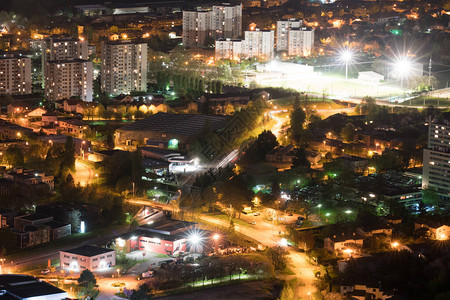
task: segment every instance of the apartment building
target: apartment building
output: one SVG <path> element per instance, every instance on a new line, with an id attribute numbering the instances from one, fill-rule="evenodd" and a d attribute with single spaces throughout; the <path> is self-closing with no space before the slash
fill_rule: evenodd
<path id="1" fill-rule="evenodd" d="M 228 39 L 222 38 L 215 41 L 215 56 L 217 60 L 223 59 L 234 60 L 240 60 L 242 54 L 244 41 L 239 39 Z"/>
<path id="2" fill-rule="evenodd" d="M 230 38 L 234 39 L 239 38 L 242 34 L 242 5 L 233 5 L 225 3 L 224 4 L 207 9 L 199 8 L 197 10 L 183 11 L 183 33 L 182 42 L 185 47 L 202 47 L 207 45 L 210 40 L 222 38 Z"/>
<path id="3" fill-rule="evenodd" d="M 55 101 L 74 96 L 78 97 L 84 101 L 90 102 L 92 101 L 93 87 L 93 67 L 91 61 L 79 59 L 72 59 L 70 60 L 64 60 L 48 61 L 45 68 L 45 90 L 46 98 L 51 101 Z"/>
<path id="4" fill-rule="evenodd" d="M 289 32 L 291 28 L 299 28 L 303 25 L 303 20 L 291 18 L 292 19 L 281 20 L 277 21 L 277 31 L 276 35 L 277 49 L 278 52 L 284 51 L 288 51 Z"/>
<path id="5" fill-rule="evenodd" d="M 211 13 L 211 28 L 213 32 L 213 38 L 239 38 L 242 34 L 242 4 L 238 5 L 233 5 L 225 3 L 219 6 L 213 6 Z"/>
<path id="6" fill-rule="evenodd" d="M 287 20 L 281 20 L 277 22 L 277 52 L 284 52 L 291 56 L 306 56 L 310 55 L 313 49 L 314 45 L 314 29 L 309 27 L 302 26 L 304 20 L 294 19 L 289 19 Z"/>
<path id="7" fill-rule="evenodd" d="M 0 56 L 0 95 L 10 95 L 31 94 L 31 58 L 23 56 L 19 54 L 5 54 Z"/>
<path id="8" fill-rule="evenodd" d="M 244 44 L 243 57 L 250 58 L 257 57 L 255 58 L 269 59 L 274 56 L 274 30 L 265 30 L 255 29 L 255 31 L 245 31 L 245 40 Z"/>
<path id="9" fill-rule="evenodd" d="M 422 188 L 424 189 L 431 188 L 436 189 L 442 199 L 450 200 L 450 119 L 444 119 L 435 123 L 430 123 L 429 127 L 428 144 L 427 149 L 424 149 L 423 165 Z"/>
<path id="10" fill-rule="evenodd" d="M 88 60 L 88 41 L 64 36 L 53 36 L 49 38 L 44 40 L 43 59 L 43 67 L 46 63 L 48 61 L 62 60 L 77 59 Z"/>
<path id="11" fill-rule="evenodd" d="M 110 42 L 102 44 L 101 79 L 101 85 L 102 91 L 112 95 L 128 94 L 132 91 L 147 91 L 147 43 L 136 43 L 129 41 L 119 41 L 117 42 Z"/>

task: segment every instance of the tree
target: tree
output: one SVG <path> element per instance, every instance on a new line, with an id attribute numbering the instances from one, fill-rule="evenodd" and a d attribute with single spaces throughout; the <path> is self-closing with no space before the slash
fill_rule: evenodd
<path id="1" fill-rule="evenodd" d="M 352 123 L 348 123 L 342 128 L 341 133 L 341 135 L 344 140 L 348 142 L 350 142 L 354 140 L 355 134 L 355 127 Z"/>
<path id="2" fill-rule="evenodd" d="M 147 284 L 141 284 L 137 290 L 133 290 L 133 294 L 131 295 L 129 299 L 132 300 L 143 300 L 152 299 L 154 294 L 154 290 Z"/>
<path id="3" fill-rule="evenodd" d="M 296 153 L 295 157 L 293 159 L 293 167 L 303 167 L 310 168 L 310 163 L 307 158 L 305 149 L 303 148 L 299 148 Z"/>
<path id="4" fill-rule="evenodd" d="M 288 253 L 286 249 L 280 246 L 274 246 L 276 247 L 271 247 L 267 249 L 266 254 L 272 263 L 275 269 L 276 270 L 281 271 L 286 269 L 288 261 Z"/>
<path id="5" fill-rule="evenodd" d="M 113 150 L 115 148 L 114 133 L 110 131 L 110 132 L 107 133 L 106 138 L 105 145 L 108 150 Z"/>
<path id="6" fill-rule="evenodd" d="M 436 189 L 434 188 L 426 188 L 428 189 L 423 189 L 422 194 L 423 192 L 422 202 L 426 205 L 432 206 L 436 208 L 440 208 L 442 206 L 441 205 L 445 204 L 440 197 Z"/>
<path id="7" fill-rule="evenodd" d="M 303 125 L 306 119 L 306 115 L 303 109 L 300 108 L 293 110 L 290 115 L 290 131 L 292 140 L 297 143 L 301 143 L 300 138 L 302 137 L 303 133 Z"/>
<path id="8" fill-rule="evenodd" d="M 14 166 L 20 166 L 24 164 L 24 156 L 22 151 L 19 147 L 15 146 L 9 146 L 5 152 L 5 159 L 8 164 Z"/>
<path id="9" fill-rule="evenodd" d="M 270 131 L 264 130 L 257 138 L 257 139 L 250 143 L 245 154 L 245 159 L 249 162 L 255 162 L 264 159 L 265 155 L 277 146 L 278 146 L 278 142 L 276 136 Z"/>
<path id="10" fill-rule="evenodd" d="M 86 286 L 90 284 L 96 285 L 97 283 L 95 276 L 90 270 L 86 269 L 81 272 L 80 276 L 77 280 L 79 286 Z"/>

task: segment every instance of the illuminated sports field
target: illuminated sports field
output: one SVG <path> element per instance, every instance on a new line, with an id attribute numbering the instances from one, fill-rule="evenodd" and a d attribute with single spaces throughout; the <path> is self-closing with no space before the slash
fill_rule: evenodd
<path id="1" fill-rule="evenodd" d="M 299 91 L 306 92 L 322 96 L 325 93 L 328 97 L 337 99 L 360 98 L 367 96 L 378 98 L 397 100 L 398 96 L 402 94 L 400 87 L 392 84 L 380 83 L 379 84 L 353 79 L 345 80 L 345 78 L 313 72 L 298 74 L 291 73 L 287 74 L 253 72 L 248 74 L 247 82 L 255 81 L 259 86 L 291 88 Z"/>

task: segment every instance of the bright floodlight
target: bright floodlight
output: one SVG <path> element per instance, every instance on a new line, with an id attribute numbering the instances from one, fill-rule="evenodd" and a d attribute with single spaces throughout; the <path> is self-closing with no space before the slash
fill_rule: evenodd
<path id="1" fill-rule="evenodd" d="M 213 238 L 216 242 L 220 237 L 220 235 L 218 234 L 214 234 L 213 237 Z"/>
<path id="2" fill-rule="evenodd" d="M 401 88 L 403 88 L 403 82 L 405 78 L 407 78 L 410 73 L 412 69 L 412 64 L 408 57 L 404 56 L 399 58 L 394 62 L 393 67 L 393 75 L 398 78 L 400 78 L 401 84 Z"/>
<path id="3" fill-rule="evenodd" d="M 284 247 L 287 247 L 288 245 L 287 239 L 286 238 L 282 238 L 280 242 L 280 245 Z"/>
<path id="4" fill-rule="evenodd" d="M 347 49 L 348 50 L 344 50 L 341 54 L 341 60 L 345 62 L 350 62 L 352 60 L 352 56 L 353 56 L 352 52 Z"/>
<path id="5" fill-rule="evenodd" d="M 190 236 L 190 238 L 189 239 L 192 244 L 195 245 L 199 244 L 201 240 L 201 238 L 198 234 L 194 233 Z"/>

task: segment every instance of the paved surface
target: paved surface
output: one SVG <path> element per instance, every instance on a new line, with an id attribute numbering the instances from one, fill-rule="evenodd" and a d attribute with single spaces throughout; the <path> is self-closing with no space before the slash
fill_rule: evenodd
<path id="1" fill-rule="evenodd" d="M 86 186 L 88 184 L 92 184 L 95 179 L 95 171 L 88 165 L 82 162 L 81 160 L 77 159 L 75 163 L 75 172 L 73 176 L 75 183 L 78 183 L 82 186 Z"/>
<path id="2" fill-rule="evenodd" d="M 98 280 L 98 284 L 101 288 L 101 292 L 98 298 L 95 299 L 101 300 L 120 299 L 125 299 L 114 295 L 119 292 L 121 288 L 119 287 L 113 287 L 112 284 L 116 282 L 121 282 L 125 283 L 125 287 L 128 289 L 134 289 L 138 287 L 139 281 L 136 281 L 135 276 L 129 275 L 131 276 L 123 276 L 119 278 L 103 278 Z"/>
<path id="3" fill-rule="evenodd" d="M 289 254 L 293 265 L 295 269 L 294 271 L 298 280 L 299 285 L 296 291 L 296 298 L 305 299 L 309 299 L 309 293 L 313 294 L 316 290 L 314 283 L 314 272 L 315 268 L 308 262 L 306 254 L 295 251 L 293 249 L 289 249 Z M 264 221 L 261 216 L 258 217 L 254 217 L 256 224 L 251 227 L 235 225 L 235 230 L 256 240 L 262 244 L 270 247 L 278 244 L 281 239 L 277 233 L 284 231 L 284 227 L 279 225 L 275 225 Z M 211 217 L 202 215 L 200 218 L 208 222 L 221 226 L 227 227 L 229 223 L 225 221 Z M 243 218 L 253 218 L 250 216 L 246 216 Z M 257 218 L 261 218 L 260 220 L 255 219 Z"/>

